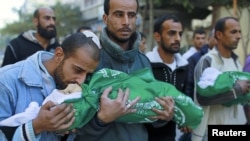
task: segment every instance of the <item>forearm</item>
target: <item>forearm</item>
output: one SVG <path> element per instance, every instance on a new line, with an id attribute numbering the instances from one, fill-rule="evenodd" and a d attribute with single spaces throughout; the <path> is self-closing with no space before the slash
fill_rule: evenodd
<path id="1" fill-rule="evenodd" d="M 225 104 L 233 100 L 242 95 L 243 95 L 242 91 L 239 85 L 235 85 L 232 89 L 226 92 L 214 95 L 215 96 L 202 96 L 198 94 L 197 95 L 197 99 L 200 105 L 204 106 L 220 104 Z"/>

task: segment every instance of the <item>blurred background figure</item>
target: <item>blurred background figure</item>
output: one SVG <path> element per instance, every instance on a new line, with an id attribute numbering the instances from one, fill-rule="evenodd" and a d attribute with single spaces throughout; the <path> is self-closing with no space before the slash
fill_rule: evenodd
<path id="1" fill-rule="evenodd" d="M 82 26 L 78 28 L 77 31 L 78 32 L 82 32 L 86 30 L 92 31 L 92 28 L 88 26 Z"/>
<path id="2" fill-rule="evenodd" d="M 201 48 L 206 42 L 206 33 L 204 29 L 196 29 L 193 34 L 193 46 L 188 49 L 182 56 L 186 59 L 187 59 L 195 53 L 199 51 Z"/>
<path id="3" fill-rule="evenodd" d="M 139 45 L 139 49 L 142 53 L 146 53 L 145 52 L 147 48 L 147 38 L 146 34 L 145 34 L 142 32 L 140 32 L 141 38 L 140 47 Z"/>
<path id="4" fill-rule="evenodd" d="M 187 89 L 188 92 L 186 93 L 190 94 L 190 96 L 193 100 L 194 86 L 194 69 L 200 58 L 204 55 L 209 51 L 213 49 L 215 45 L 216 46 L 217 45 L 217 41 L 214 35 L 214 29 L 209 33 L 208 42 L 209 43 L 207 43 L 201 47 L 201 49 L 197 52 L 192 55 L 187 59 L 189 63 L 189 73 L 188 77 L 189 76 L 188 80 Z"/>
<path id="5" fill-rule="evenodd" d="M 45 50 L 50 52 L 54 52 L 54 49 L 59 46 L 59 44 L 56 38 L 57 33 L 55 25 L 55 22 L 56 18 L 53 10 L 49 7 L 38 7 L 40 8 L 36 9 L 33 15 L 33 23 L 36 27 L 36 31 L 34 30 L 29 30 L 25 32 L 22 32 L 20 35 L 9 42 L 5 50 L 2 66 L 8 65 L 9 64 L 13 64 L 17 62 L 25 59 L 36 52 L 41 50 Z"/>

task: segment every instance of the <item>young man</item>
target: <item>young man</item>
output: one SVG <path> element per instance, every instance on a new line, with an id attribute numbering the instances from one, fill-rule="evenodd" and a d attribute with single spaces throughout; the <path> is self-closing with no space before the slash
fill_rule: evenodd
<path id="1" fill-rule="evenodd" d="M 188 62 L 179 54 L 180 48 L 181 37 L 183 32 L 183 27 L 179 19 L 172 15 L 166 15 L 157 19 L 154 25 L 154 38 L 157 43 L 157 47 L 153 48 L 153 51 L 147 53 L 146 56 L 150 59 L 154 75 L 156 79 L 165 82 L 170 83 L 176 87 L 180 92 L 186 93 L 186 85 L 188 76 Z M 155 128 L 155 127 L 151 125 L 147 125 L 149 136 L 149 141 L 175 141 L 176 131 L 176 122 L 170 121 L 164 126 L 159 128 Z"/>
<path id="2" fill-rule="evenodd" d="M 233 125 L 235 124 L 242 125 L 247 123 L 246 117 L 244 113 L 242 105 L 239 104 L 230 106 L 225 106 L 222 104 L 230 101 L 243 94 L 247 94 L 249 91 L 249 80 L 237 80 L 231 90 L 222 94 L 218 94 L 214 96 L 208 97 L 203 97 L 197 93 L 195 88 L 194 99 L 204 108 L 204 115 L 203 119 L 201 123 L 193 132 L 192 137 L 192 141 L 196 141 L 207 140 L 207 125 L 229 125 L 227 124 Z M 242 71 L 242 67 L 236 55 L 233 50 L 237 48 L 238 43 L 241 38 L 241 31 L 239 22 L 236 18 L 230 17 L 225 17 L 218 20 L 215 25 L 215 37 L 217 40 L 217 45 L 209 52 L 202 57 L 198 62 L 195 68 L 194 74 L 195 82 L 198 82 L 201 75 L 206 68 L 211 67 L 218 69 L 220 72 L 231 71 Z"/>
<path id="3" fill-rule="evenodd" d="M 5 136 L 9 140 L 25 140 L 58 141 L 61 137 L 56 131 L 67 129 L 74 121 L 74 112 L 72 105 L 63 104 L 57 105 L 50 101 L 42 105 L 43 100 L 56 88 L 63 89 L 70 83 L 76 83 L 80 84 L 84 82 L 87 75 L 95 70 L 99 61 L 99 50 L 98 46 L 99 42 L 96 42 L 91 38 L 82 33 L 75 33 L 64 40 L 61 47 L 55 48 L 54 54 L 46 51 L 40 51 L 27 58 L 26 60 L 17 62 L 17 63 L 0 68 L 0 87 L 1 85 L 0 94 L 1 97 L 0 102 L 0 121 L 8 118 L 16 114 L 24 112 L 24 111 L 32 101 L 38 102 L 41 108 L 36 118 L 26 123 L 16 127 L 7 127 L 1 126 L 0 128 L 3 132 L 0 132 L 1 136 Z"/>
<path id="4" fill-rule="evenodd" d="M 193 46 L 188 49 L 182 56 L 183 56 L 183 58 L 187 59 L 195 53 L 199 51 L 201 48 L 206 42 L 206 32 L 202 29 L 196 29 L 193 34 Z"/>
<path id="5" fill-rule="evenodd" d="M 129 74 L 136 71 L 146 67 L 151 68 L 150 63 L 146 56 L 139 51 L 140 38 L 137 38 L 140 36 L 138 32 L 136 32 L 136 14 L 137 14 L 139 5 L 138 0 L 104 0 L 104 10 L 103 21 L 107 25 L 103 30 L 101 34 L 100 39 L 102 47 L 101 52 L 101 58 L 98 69 L 105 68 L 109 68 L 121 71 Z M 132 107 L 139 101 L 138 97 L 128 103 L 127 101 L 129 93 L 129 89 L 125 90 L 125 95 L 119 95 L 116 99 L 112 100 L 108 97 L 108 94 L 102 95 L 100 99 L 100 106 L 99 110 L 94 118 L 86 125 L 78 131 L 79 135 L 77 136 L 75 140 L 79 141 L 83 139 L 89 141 L 112 141 L 110 140 L 119 141 L 148 141 L 148 135 L 146 130 L 143 124 L 133 124 L 114 122 L 117 118 L 123 115 L 128 114 L 135 111 Z M 156 119 L 160 119 L 164 121 L 168 121 L 172 119 L 173 115 L 174 105 L 173 99 L 165 97 L 160 97 L 155 100 L 160 103 L 165 110 L 161 110 L 151 109 L 159 115 L 154 117 Z"/>
<path id="6" fill-rule="evenodd" d="M 188 80 L 187 85 L 187 93 L 191 95 L 190 96 L 193 100 L 194 86 L 194 70 L 196 65 L 200 58 L 204 55 L 209 51 L 213 49 L 214 46 L 216 46 L 217 42 L 214 35 L 214 28 L 209 35 L 208 39 L 208 43 L 203 46 L 200 50 L 188 58 L 189 68 Z"/>
<path id="7" fill-rule="evenodd" d="M 4 56 L 2 66 L 8 65 L 9 64 L 13 64 L 21 60 L 25 59 L 36 52 L 42 50 L 53 52 L 55 48 L 59 46 L 59 44 L 56 38 L 56 33 L 55 20 L 55 16 L 54 12 L 51 8 L 47 7 L 41 7 L 36 10 L 35 11 L 33 17 L 33 23 L 35 26 L 37 30 L 36 31 L 32 30 L 29 30 L 20 34 L 19 36 L 10 41 L 7 46 Z"/>

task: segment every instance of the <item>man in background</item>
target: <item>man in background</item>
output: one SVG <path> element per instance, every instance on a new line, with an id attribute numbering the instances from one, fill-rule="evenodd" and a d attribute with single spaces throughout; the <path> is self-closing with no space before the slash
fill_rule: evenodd
<path id="1" fill-rule="evenodd" d="M 195 53 L 199 51 L 201 48 L 206 42 L 206 34 L 205 30 L 201 29 L 196 29 L 193 34 L 193 40 L 192 38 L 193 44 L 193 46 L 188 49 L 182 56 L 186 59 L 187 59 Z"/>
<path id="2" fill-rule="evenodd" d="M 101 57 L 97 71 L 98 70 L 104 68 L 108 68 L 124 72 L 130 74 L 144 68 L 151 68 L 149 60 L 144 54 L 139 51 L 140 37 L 139 32 L 136 32 L 136 16 L 139 8 L 139 4 L 138 0 L 104 0 L 104 11 L 103 20 L 106 25 L 102 31 L 100 37 L 101 47 Z M 74 141 L 82 141 L 83 139 L 87 141 L 148 141 L 148 133 L 143 123 L 128 123 L 116 122 L 115 120 L 124 115 L 135 112 L 134 106 L 140 99 L 137 97 L 128 102 L 129 89 L 119 90 L 118 95 L 116 99 L 110 99 L 108 96 L 112 88 L 105 92 L 107 93 L 101 95 L 99 109 L 96 114 L 90 122 L 77 131 L 79 134 Z M 162 97 L 158 97 L 155 99 L 163 108 L 163 110 L 151 109 L 157 114 L 153 118 L 157 120 L 159 119 L 166 122 L 173 118 L 174 102 L 172 98 Z M 142 98 L 143 94 L 139 94 Z"/>
<path id="3" fill-rule="evenodd" d="M 249 113 L 244 113 L 243 106 L 240 104 L 236 104 L 229 106 L 225 106 L 224 104 L 242 95 L 249 93 L 249 80 L 236 80 L 235 83 L 231 89 L 225 92 L 215 94 L 215 96 L 204 96 L 197 94 L 195 88 L 194 94 L 194 98 L 197 103 L 201 105 L 204 111 L 204 115 L 202 120 L 200 124 L 193 132 L 192 137 L 192 141 L 204 141 L 208 140 L 207 131 L 207 125 L 243 125 L 250 122 L 246 120 L 246 115 L 249 120 Z M 194 79 L 195 85 L 201 77 L 201 76 L 205 69 L 211 67 L 216 69 L 221 72 L 232 71 L 242 71 L 242 66 L 239 61 L 238 56 L 234 52 L 235 48 L 236 49 L 241 38 L 241 30 L 240 25 L 238 19 L 231 17 L 225 17 L 218 20 L 215 25 L 215 37 L 217 41 L 217 45 L 200 59 L 197 64 L 194 71 Z"/>
<path id="4" fill-rule="evenodd" d="M 59 44 L 56 38 L 57 33 L 55 25 L 55 22 L 56 18 L 53 10 L 49 7 L 39 7 L 39 8 L 35 10 L 33 17 L 33 23 L 36 27 L 36 31 L 32 30 L 29 30 L 20 34 L 20 35 L 9 42 L 7 46 L 5 51 L 3 60 L 2 65 L 3 66 L 10 64 L 13 64 L 17 62 L 25 59 L 31 55 L 38 51 L 43 50 L 51 52 L 54 52 L 54 49 L 59 46 Z"/>
<path id="5" fill-rule="evenodd" d="M 186 94 L 186 87 L 188 75 L 188 64 L 187 60 L 182 57 L 179 52 L 180 50 L 180 44 L 183 31 L 183 27 L 182 24 L 178 18 L 172 15 L 166 15 L 157 19 L 154 25 L 154 37 L 158 47 L 153 47 L 153 51 L 147 53 L 146 55 L 150 60 L 153 72 L 156 79 L 173 85 L 180 91 Z M 146 124 L 149 136 L 149 141 L 175 141 L 176 133 L 176 124 L 174 121 L 170 121 L 162 127 L 156 127 L 151 124 Z M 183 132 L 188 132 L 188 128 L 182 128 Z"/>
<path id="6" fill-rule="evenodd" d="M 187 87 L 187 93 L 191 95 L 190 96 L 193 100 L 194 86 L 194 69 L 196 65 L 200 58 L 204 55 L 209 51 L 213 49 L 213 47 L 217 45 L 217 43 L 216 39 L 214 35 L 214 28 L 210 33 L 208 39 L 208 43 L 203 46 L 202 47 L 199 51 L 195 53 L 191 56 L 188 58 L 189 68 L 188 82 Z"/>

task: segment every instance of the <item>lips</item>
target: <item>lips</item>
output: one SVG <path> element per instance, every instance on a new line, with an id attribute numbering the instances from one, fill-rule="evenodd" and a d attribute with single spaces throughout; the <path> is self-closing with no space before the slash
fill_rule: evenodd
<path id="1" fill-rule="evenodd" d="M 55 30 L 55 28 L 53 27 L 47 27 L 48 30 Z"/>

